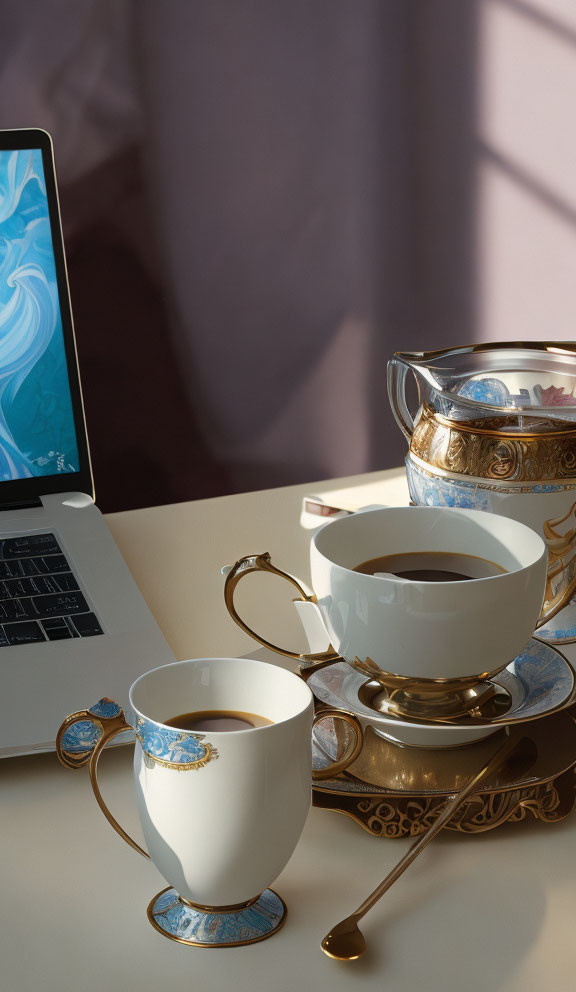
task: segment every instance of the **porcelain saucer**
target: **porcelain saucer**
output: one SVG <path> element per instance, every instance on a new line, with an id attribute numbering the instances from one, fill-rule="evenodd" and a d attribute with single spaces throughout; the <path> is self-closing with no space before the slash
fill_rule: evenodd
<path id="1" fill-rule="evenodd" d="M 343 660 L 320 670 L 308 677 L 308 685 L 318 701 L 332 707 L 352 712 L 359 718 L 364 728 L 371 727 L 383 737 L 396 743 L 421 748 L 437 748 L 456 747 L 478 741 L 496 732 L 503 727 L 538 719 L 558 711 L 570 703 L 574 689 L 574 671 L 556 647 L 532 638 L 520 655 L 492 680 L 510 695 L 510 706 L 505 714 L 484 722 L 463 717 L 448 723 L 429 723 L 377 712 L 360 701 L 358 693 L 367 680 Z"/>

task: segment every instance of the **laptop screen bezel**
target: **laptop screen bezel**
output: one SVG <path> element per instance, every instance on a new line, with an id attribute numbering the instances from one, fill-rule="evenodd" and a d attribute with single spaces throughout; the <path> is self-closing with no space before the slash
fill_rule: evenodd
<path id="1" fill-rule="evenodd" d="M 0 152 L 14 150 L 41 150 L 52 239 L 65 352 L 79 459 L 79 471 L 62 473 L 0 482 L 0 510 L 3 504 L 27 502 L 46 494 L 79 491 L 94 497 L 94 487 L 87 436 L 67 273 L 55 171 L 52 141 L 49 133 L 39 128 L 15 130 L 0 130 Z"/>

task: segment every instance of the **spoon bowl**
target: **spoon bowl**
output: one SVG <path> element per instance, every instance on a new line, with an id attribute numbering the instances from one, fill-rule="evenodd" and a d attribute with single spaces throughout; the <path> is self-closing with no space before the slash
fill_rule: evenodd
<path id="1" fill-rule="evenodd" d="M 354 914 L 336 925 L 323 939 L 321 943 L 322 949 L 327 956 L 337 960 L 355 960 L 363 954 L 366 948 L 365 938 L 359 929 Z"/>

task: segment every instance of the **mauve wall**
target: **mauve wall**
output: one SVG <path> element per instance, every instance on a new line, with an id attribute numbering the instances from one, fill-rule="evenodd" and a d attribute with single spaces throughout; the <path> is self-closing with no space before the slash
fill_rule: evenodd
<path id="1" fill-rule="evenodd" d="M 478 141 L 477 320 L 480 335 L 485 338 L 524 337 L 529 339 L 576 338 L 576 129 L 574 125 L 576 100 L 576 4 L 570 0 L 539 0 L 528 4 L 488 0 L 481 5 L 478 29 Z"/>
<path id="2" fill-rule="evenodd" d="M 405 446 L 387 408 L 385 362 L 395 349 L 429 349 L 477 340 L 573 337 L 575 298 L 576 142 L 572 112 L 576 93 L 576 11 L 572 0 L 268 0 L 48 0 L 33 7 L 0 1 L 0 127 L 38 125 L 53 131 L 60 174 L 77 332 L 100 504 L 113 509 L 347 474 L 399 463 Z"/>

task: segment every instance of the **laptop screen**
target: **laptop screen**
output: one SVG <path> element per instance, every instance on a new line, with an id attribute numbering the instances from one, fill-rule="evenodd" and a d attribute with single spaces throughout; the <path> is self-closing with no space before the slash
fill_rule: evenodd
<path id="1" fill-rule="evenodd" d="M 37 479 L 17 488 L 19 492 L 47 492 L 81 488 L 76 485 L 79 473 L 86 475 L 87 456 L 55 183 L 53 172 L 50 139 L 43 131 L 0 132 L 0 504 L 5 494 L 3 483 Z"/>
<path id="2" fill-rule="evenodd" d="M 32 476 L 79 472 L 78 451 L 68 376 L 42 155 L 40 149 L 0 151 L 0 481 L 26 478 Z"/>

